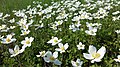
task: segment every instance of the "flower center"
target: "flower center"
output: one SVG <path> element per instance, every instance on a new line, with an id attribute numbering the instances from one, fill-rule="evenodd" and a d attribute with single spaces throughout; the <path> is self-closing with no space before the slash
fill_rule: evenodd
<path id="1" fill-rule="evenodd" d="M 27 33 L 28 32 L 24 32 L 25 36 Z"/>
<path id="2" fill-rule="evenodd" d="M 60 25 L 60 22 L 57 23 Z"/>
<path id="3" fill-rule="evenodd" d="M 41 56 L 45 56 L 43 55 L 46 53 L 42 52 Z"/>
<path id="4" fill-rule="evenodd" d="M 79 63 L 76 62 L 76 65 L 79 66 Z"/>
<path id="5" fill-rule="evenodd" d="M 59 41 L 55 39 L 54 42 L 57 43 Z"/>
<path id="6" fill-rule="evenodd" d="M 8 38 L 7 37 L 6 42 L 10 42 L 11 40 L 12 39 Z"/>
<path id="7" fill-rule="evenodd" d="M 50 60 L 54 61 L 56 59 L 52 56 L 51 55 Z"/>
<path id="8" fill-rule="evenodd" d="M 60 48 L 62 51 L 66 49 L 63 47 Z"/>
<path id="9" fill-rule="evenodd" d="M 93 52 L 92 57 L 97 58 L 101 57 L 100 56 L 100 54 L 98 53 L 94 53 Z"/>
<path id="10" fill-rule="evenodd" d="M 94 33 L 91 29 L 90 33 L 92 34 L 96 33 L 95 32 Z"/>
<path id="11" fill-rule="evenodd" d="M 19 51 L 17 50 L 13 51 L 16 53 Z"/>
<path id="12" fill-rule="evenodd" d="M 27 39 L 26 44 L 30 44 L 30 41 L 28 40 Z"/>

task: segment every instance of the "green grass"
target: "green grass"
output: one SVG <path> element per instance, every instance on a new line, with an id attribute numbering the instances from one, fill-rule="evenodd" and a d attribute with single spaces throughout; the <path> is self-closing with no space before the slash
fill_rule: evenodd
<path id="1" fill-rule="evenodd" d="M 43 3 L 43 4 L 46 3 L 50 3 L 51 0 L 4 0 L 0 0 L 0 12 L 9 13 L 10 13 L 14 10 L 18 10 L 26 8 L 27 6 L 32 4 L 33 2 L 34 1 L 39 1 Z"/>

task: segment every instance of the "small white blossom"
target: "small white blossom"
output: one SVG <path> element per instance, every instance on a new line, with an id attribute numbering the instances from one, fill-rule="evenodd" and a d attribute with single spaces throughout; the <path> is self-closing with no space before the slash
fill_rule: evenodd
<path id="1" fill-rule="evenodd" d="M 105 53 L 106 53 L 106 48 L 102 46 L 97 52 L 96 48 L 97 47 L 95 47 L 91 45 L 90 45 L 88 50 L 89 54 L 85 53 L 83 53 L 84 58 L 89 59 L 87 60 L 91 60 L 91 63 L 98 62 L 100 62 L 102 58 L 103 58 Z"/>
<path id="2" fill-rule="evenodd" d="M 120 33 L 120 30 L 118 30 L 114 31 L 118 34 Z"/>
<path id="3" fill-rule="evenodd" d="M 75 60 L 77 61 L 71 61 L 73 67 L 81 67 L 83 63 L 84 62 L 79 59 Z"/>
<path id="4" fill-rule="evenodd" d="M 56 38 L 58 37 L 51 37 L 53 38 L 46 43 L 52 43 L 52 47 L 53 46 L 57 44 L 63 40 L 61 39 Z"/>
<path id="5" fill-rule="evenodd" d="M 120 54 L 119 56 L 118 54 L 117 59 L 113 59 L 117 62 L 120 62 Z"/>
<path id="6" fill-rule="evenodd" d="M 22 34 L 20 35 L 26 35 L 30 33 L 30 30 L 21 30 Z"/>
<path id="7" fill-rule="evenodd" d="M 29 37 L 25 37 L 25 40 L 21 41 L 21 44 L 23 44 L 23 48 L 30 47 L 31 46 L 31 42 L 35 39 L 33 37 L 27 38 Z"/>
<path id="8" fill-rule="evenodd" d="M 39 52 L 40 55 L 35 55 L 38 57 L 44 57 L 46 52 L 44 51 Z"/>
<path id="9" fill-rule="evenodd" d="M 57 65 L 61 65 L 63 63 L 61 62 L 57 59 L 58 55 L 58 52 L 54 52 L 53 55 L 51 51 L 47 51 L 45 54 L 44 58 L 43 56 L 45 62 L 49 63 L 52 62 Z"/>
<path id="10" fill-rule="evenodd" d="M 85 45 L 80 42 L 79 41 L 79 45 L 77 45 L 78 50 L 82 49 L 82 51 L 85 47 Z"/>
<path id="11" fill-rule="evenodd" d="M 2 38 L 1 41 L 2 39 L 1 43 L 6 44 L 8 44 L 16 41 L 16 39 L 11 37 L 14 37 L 10 34 L 9 36 L 8 34 L 6 38 Z"/>
<path id="12" fill-rule="evenodd" d="M 59 48 L 54 49 L 57 51 L 61 51 L 59 52 L 61 53 L 65 52 L 66 48 L 67 50 L 69 46 L 67 42 L 64 46 L 62 43 L 60 43 L 58 44 Z"/>
<path id="13" fill-rule="evenodd" d="M 9 49 L 10 54 L 12 54 L 11 57 L 13 57 L 23 52 L 25 50 L 23 49 L 20 50 L 18 45 L 17 44 L 14 48 L 14 51 L 13 49 Z"/>

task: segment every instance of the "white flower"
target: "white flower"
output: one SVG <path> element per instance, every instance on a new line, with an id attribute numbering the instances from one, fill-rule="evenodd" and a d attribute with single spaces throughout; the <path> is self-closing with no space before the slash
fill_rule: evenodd
<path id="1" fill-rule="evenodd" d="M 35 55 L 38 57 L 44 57 L 45 55 L 45 51 L 42 51 L 38 53 L 41 55 Z"/>
<path id="2" fill-rule="evenodd" d="M 118 54 L 117 59 L 113 59 L 117 62 L 120 62 L 120 54 L 119 56 Z"/>
<path id="3" fill-rule="evenodd" d="M 63 40 L 61 39 L 56 38 L 58 37 L 51 37 L 53 38 L 46 43 L 52 43 L 52 47 L 53 46 L 57 44 Z"/>
<path id="4" fill-rule="evenodd" d="M 26 35 L 30 33 L 30 30 L 21 30 L 22 34 L 20 35 Z"/>
<path id="5" fill-rule="evenodd" d="M 102 58 L 103 58 L 105 53 L 106 53 L 106 48 L 102 46 L 97 52 L 96 48 L 94 46 L 90 45 L 89 48 L 88 53 L 89 51 L 89 54 L 85 53 L 83 53 L 83 56 L 87 59 L 91 60 L 91 63 L 98 62 L 100 62 Z"/>
<path id="6" fill-rule="evenodd" d="M 60 43 L 58 44 L 59 48 L 54 49 L 57 51 L 61 51 L 59 52 L 61 53 L 65 52 L 66 48 L 67 50 L 69 46 L 67 42 L 64 46 L 62 43 Z"/>
<path id="7" fill-rule="evenodd" d="M 0 27 L 0 31 L 1 30 L 6 28 L 6 25 L 1 25 Z"/>
<path id="8" fill-rule="evenodd" d="M 18 45 L 17 44 L 14 48 L 14 51 L 13 49 L 9 49 L 10 54 L 12 54 L 11 57 L 13 57 L 23 52 L 25 50 L 23 49 L 20 50 Z"/>
<path id="9" fill-rule="evenodd" d="M 78 50 L 83 49 L 84 49 L 85 45 L 80 42 L 79 41 L 79 45 L 77 45 Z"/>
<path id="10" fill-rule="evenodd" d="M 10 29 L 15 29 L 16 26 L 10 26 Z"/>
<path id="11" fill-rule="evenodd" d="M 85 33 L 89 34 L 87 35 L 91 35 L 95 36 L 97 31 L 97 28 L 95 28 L 89 27 L 89 30 L 86 30 Z"/>
<path id="12" fill-rule="evenodd" d="M 27 36 L 25 39 L 26 40 L 24 40 L 20 43 L 23 44 L 23 48 L 26 48 L 27 46 L 30 47 L 31 46 L 31 42 L 35 39 L 32 37 L 28 38 Z"/>
<path id="13" fill-rule="evenodd" d="M 12 19 L 7 22 L 14 23 L 15 22 L 15 18 Z"/>
<path id="14" fill-rule="evenodd" d="M 118 30 L 114 31 L 118 34 L 120 33 L 120 30 Z"/>
<path id="15" fill-rule="evenodd" d="M 120 11 L 115 11 L 117 12 L 113 12 L 112 15 L 116 15 L 120 13 Z"/>
<path id="16" fill-rule="evenodd" d="M 14 38 L 13 39 L 11 34 L 9 35 L 7 35 L 7 37 L 2 39 L 1 43 L 6 44 L 12 43 L 13 42 L 17 40 Z"/>
<path id="17" fill-rule="evenodd" d="M 83 63 L 84 62 L 79 59 L 77 59 L 75 63 L 75 61 L 71 61 L 73 67 L 81 67 Z"/>
<path id="18" fill-rule="evenodd" d="M 60 21 L 55 21 L 56 26 L 62 25 L 63 21 L 62 20 Z"/>
<path id="19" fill-rule="evenodd" d="M 52 62 L 57 65 L 61 65 L 62 63 L 57 59 L 58 55 L 58 52 L 54 52 L 53 55 L 51 51 L 47 51 L 45 54 L 44 58 L 43 56 L 45 62 L 50 63 L 48 62 Z"/>
<path id="20" fill-rule="evenodd" d="M 51 25 L 53 26 L 49 27 L 53 29 L 53 30 L 57 30 L 57 26 L 54 24 Z"/>

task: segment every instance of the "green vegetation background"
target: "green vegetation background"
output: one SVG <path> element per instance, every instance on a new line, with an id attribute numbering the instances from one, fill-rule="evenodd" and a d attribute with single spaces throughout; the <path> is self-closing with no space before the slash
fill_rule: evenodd
<path id="1" fill-rule="evenodd" d="M 120 21 L 117 21 L 113 23 L 111 19 L 108 19 L 112 17 L 110 16 L 101 21 L 102 20 L 94 20 L 94 22 L 102 23 L 102 29 L 98 31 L 97 36 L 91 38 L 91 36 L 84 35 L 84 33 L 81 33 L 77 32 L 73 33 L 70 31 L 65 30 L 61 33 L 57 33 L 55 34 L 49 29 L 44 30 L 32 31 L 31 35 L 32 35 L 36 38 L 34 43 L 31 45 L 34 45 L 30 48 L 27 48 L 24 53 L 24 55 L 19 55 L 14 58 L 10 58 L 10 53 L 9 55 L 8 48 L 5 46 L 0 44 L 0 53 L 5 56 L 1 57 L 0 58 L 1 59 L 2 59 L 0 62 L 0 67 L 33 67 L 44 67 L 45 64 L 42 58 L 38 58 L 34 55 L 38 54 L 39 50 L 48 50 L 46 49 L 52 46 L 45 46 L 46 42 L 51 38 L 51 36 L 57 36 L 58 38 L 62 38 L 64 43 L 67 42 L 71 45 L 72 45 L 69 49 L 70 54 L 68 53 L 64 54 L 64 55 L 63 59 L 67 59 L 61 62 L 63 62 L 62 67 L 68 67 L 72 66 L 70 64 L 71 59 L 75 58 L 79 58 L 83 60 L 85 60 L 84 63 L 83 67 L 88 67 L 90 64 L 90 67 L 119 67 L 119 63 L 114 62 L 113 59 L 118 57 L 117 56 L 120 52 L 118 51 L 120 47 L 118 42 L 120 39 L 116 33 L 114 32 L 116 29 L 120 29 Z M 87 45 L 86 47 L 88 48 L 88 45 L 93 44 L 95 45 L 96 43 L 96 46 L 99 50 L 99 48 L 104 45 L 107 49 L 107 52 L 102 62 L 93 64 L 87 63 L 90 62 L 81 57 L 81 51 L 76 51 L 76 46 L 73 44 L 78 44 L 79 41 L 83 41 L 84 44 Z M 25 8 L 29 5 L 31 5 L 33 1 L 39 1 L 37 0 L 0 0 L 0 12 L 2 12 L 10 14 L 12 11 L 13 10 L 17 10 Z M 38 0 L 43 2 L 43 4 L 45 3 L 49 3 L 52 1 L 50 0 Z M 120 6 L 118 7 L 114 7 L 114 9 L 109 13 L 112 13 L 112 11 L 120 10 Z M 55 48 L 50 48 L 50 50 L 53 50 Z M 87 50 L 86 50 L 82 52 L 87 52 Z M 44 46 L 46 48 L 41 48 Z M 4 62 L 1 63 L 1 61 L 4 61 Z M 57 1 L 59 0 L 55 0 Z M 83 22 L 82 20 L 81 22 Z M 50 36 L 48 36 L 49 34 Z M 22 39 L 24 39 L 23 37 Z M 62 57 L 61 55 L 60 57 Z M 51 65 L 50 63 L 49 65 Z M 55 67 L 54 65 L 53 67 Z M 2 48 L 3 47 L 5 48 Z M 5 50 L 2 50 L 3 49 Z M 5 51 L 7 52 L 4 52 Z M 33 52 L 34 51 L 36 52 Z"/>

